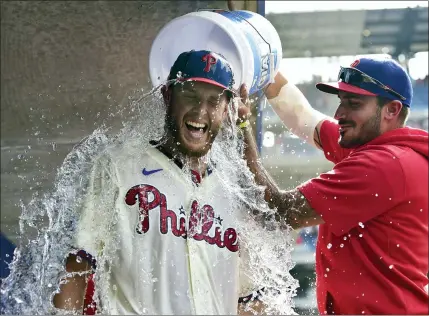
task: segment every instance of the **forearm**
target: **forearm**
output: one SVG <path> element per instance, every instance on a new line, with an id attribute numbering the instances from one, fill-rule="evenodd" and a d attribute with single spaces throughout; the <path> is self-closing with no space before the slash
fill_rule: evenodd
<path id="1" fill-rule="evenodd" d="M 277 210 L 276 214 L 275 214 L 277 221 L 288 224 L 295 229 L 311 226 L 318 225 L 324 223 L 323 219 L 321 217 L 310 205 L 304 195 L 301 194 L 298 190 L 294 189 L 289 191 L 280 191 L 276 195 L 272 197 L 272 204 L 276 206 Z"/>
<path id="2" fill-rule="evenodd" d="M 262 165 L 258 154 L 255 140 L 250 126 L 247 126 L 243 132 L 244 133 L 245 147 L 244 151 L 249 169 L 255 176 L 255 181 L 257 184 L 265 187 L 265 200 L 268 204 L 270 208 L 274 208 L 278 210 L 275 214 L 277 221 L 288 224 L 294 229 L 309 226 L 317 225 L 323 223 L 322 218 L 312 209 L 307 200 L 298 190 L 284 191 L 280 190 L 275 182 Z"/>
<path id="3" fill-rule="evenodd" d="M 80 262 L 76 262 L 76 255 L 70 255 L 68 259 L 67 258 L 66 270 L 69 275 L 66 278 L 65 283 L 60 285 L 60 292 L 54 296 L 53 303 L 56 308 L 65 310 L 72 311 L 76 314 L 82 314 L 84 306 L 84 301 L 87 284 L 90 273 L 92 272 L 89 263 L 84 260 Z"/>
<path id="4" fill-rule="evenodd" d="M 53 303 L 56 308 L 71 311 L 76 314 L 82 314 L 84 305 L 84 297 L 86 288 L 87 280 L 86 280 L 88 276 L 81 275 L 83 276 L 78 276 L 70 277 L 66 279 L 66 283 L 62 285 L 60 289 L 60 293 L 55 295 Z"/>
<path id="5" fill-rule="evenodd" d="M 243 131 L 245 144 L 244 152 L 249 170 L 254 174 L 255 180 L 257 184 L 265 187 L 265 199 L 271 207 L 275 207 L 272 203 L 273 197 L 279 194 L 280 190 L 275 182 L 263 166 L 257 151 L 257 147 L 256 142 L 254 138 L 251 126 L 247 126 Z"/>
<path id="6" fill-rule="evenodd" d="M 238 316 L 243 316 L 264 315 L 265 313 L 265 304 L 258 300 L 244 304 L 239 304 L 238 307 Z"/>
<path id="7" fill-rule="evenodd" d="M 331 118 L 314 109 L 300 90 L 293 84 L 287 81 L 287 79 L 279 71 L 275 78 L 275 83 L 272 84 L 266 89 L 265 94 L 271 106 L 282 121 L 289 130 L 296 135 L 314 146 L 319 147 L 314 140 L 315 129 L 320 121 Z"/>

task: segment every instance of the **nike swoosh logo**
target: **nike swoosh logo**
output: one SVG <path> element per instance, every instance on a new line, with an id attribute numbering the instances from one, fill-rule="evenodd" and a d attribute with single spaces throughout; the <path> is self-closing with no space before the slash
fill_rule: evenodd
<path id="1" fill-rule="evenodd" d="M 143 175 L 147 176 L 152 174 L 163 170 L 164 169 L 145 170 L 147 169 L 145 167 L 142 171 Z"/>

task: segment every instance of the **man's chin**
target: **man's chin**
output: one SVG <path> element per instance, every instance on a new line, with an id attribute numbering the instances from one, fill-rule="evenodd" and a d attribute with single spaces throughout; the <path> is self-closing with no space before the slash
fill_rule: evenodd
<path id="1" fill-rule="evenodd" d="M 186 142 L 187 141 L 181 141 L 179 147 L 179 151 L 180 149 L 181 153 L 187 156 L 192 157 L 198 158 L 204 156 L 209 152 L 210 146 L 208 143 L 199 145 Z"/>
<path id="2" fill-rule="evenodd" d="M 360 146 L 361 145 L 360 142 L 359 142 L 355 140 L 349 140 L 342 138 L 340 138 L 338 142 L 339 146 L 345 149 L 352 149 Z"/>

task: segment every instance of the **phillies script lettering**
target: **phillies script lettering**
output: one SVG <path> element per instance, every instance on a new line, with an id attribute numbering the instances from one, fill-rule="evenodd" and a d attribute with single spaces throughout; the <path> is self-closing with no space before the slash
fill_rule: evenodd
<path id="1" fill-rule="evenodd" d="M 196 240 L 200 241 L 204 240 L 211 245 L 216 245 L 220 248 L 226 248 L 232 252 L 235 252 L 239 250 L 237 231 L 233 228 L 228 228 L 222 232 L 221 227 L 215 226 L 211 237 L 209 233 L 212 230 L 215 218 L 214 209 L 209 205 L 199 206 L 197 201 L 193 201 L 189 218 L 188 230 L 186 226 L 186 218 L 180 216 L 179 221 L 177 215 L 174 211 L 167 208 L 167 203 L 166 196 L 159 191 L 156 187 L 149 185 L 137 185 L 128 190 L 125 200 L 126 204 L 132 206 L 138 202 L 139 208 L 139 222 L 136 228 L 136 232 L 140 234 L 146 233 L 149 229 L 149 211 L 153 210 L 159 207 L 160 215 L 160 230 L 162 234 L 168 234 L 168 219 L 170 219 L 171 229 L 174 236 L 186 238 L 189 236 Z M 149 196 L 153 196 L 151 201 Z"/>

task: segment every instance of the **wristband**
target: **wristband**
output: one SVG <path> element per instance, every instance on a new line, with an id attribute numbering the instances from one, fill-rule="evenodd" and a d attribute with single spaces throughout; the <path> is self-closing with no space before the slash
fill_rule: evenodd
<path id="1" fill-rule="evenodd" d="M 249 126 L 250 126 L 250 121 L 248 120 L 245 121 L 239 124 L 238 125 L 239 128 L 243 129 Z"/>

